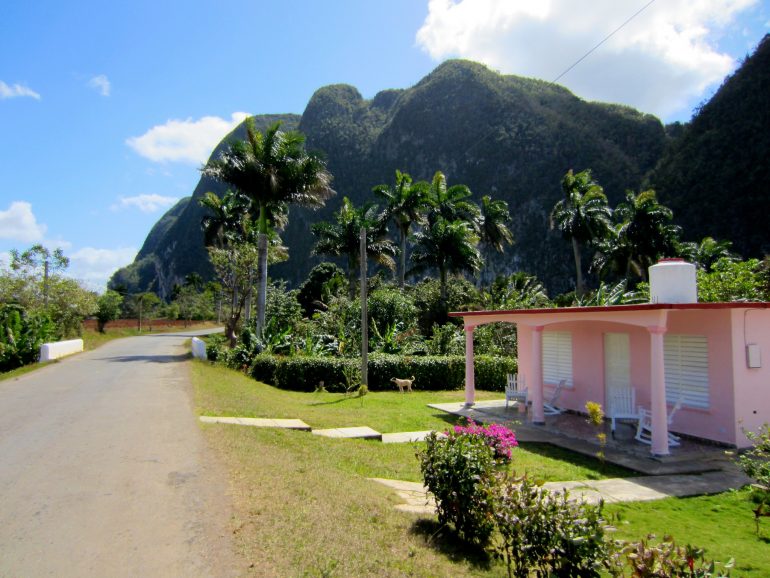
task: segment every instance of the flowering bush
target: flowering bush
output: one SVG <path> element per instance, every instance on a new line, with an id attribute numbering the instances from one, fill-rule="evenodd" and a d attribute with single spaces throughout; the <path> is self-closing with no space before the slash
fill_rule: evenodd
<path id="1" fill-rule="evenodd" d="M 494 456 L 497 461 L 510 462 L 512 456 L 511 450 L 518 445 L 514 432 L 506 427 L 495 423 L 484 426 L 476 424 L 474 421 L 469 419 L 467 426 L 463 426 L 455 425 L 452 432 L 445 432 L 449 435 L 459 436 L 460 435 L 468 435 L 481 438 L 484 442 L 494 450 Z"/>

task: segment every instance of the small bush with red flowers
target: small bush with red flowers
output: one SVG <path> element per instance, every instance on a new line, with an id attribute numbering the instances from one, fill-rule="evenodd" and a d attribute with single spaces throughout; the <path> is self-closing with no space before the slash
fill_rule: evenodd
<path id="1" fill-rule="evenodd" d="M 446 435 L 466 435 L 478 437 L 494 450 L 494 456 L 496 460 L 505 463 L 510 463 L 512 455 L 511 450 L 518 445 L 514 432 L 503 425 L 493 423 L 488 425 L 479 425 L 469 418 L 468 425 L 464 426 L 457 425 Z"/>

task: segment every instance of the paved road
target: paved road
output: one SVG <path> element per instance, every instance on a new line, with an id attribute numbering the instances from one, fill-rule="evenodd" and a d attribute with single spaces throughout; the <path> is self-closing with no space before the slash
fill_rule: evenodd
<path id="1" fill-rule="evenodd" d="M 106 344 L 95 351 L 79 354 L 14 380 L 0 382 L 0 577 L 85 576 L 181 577 L 233 575 L 235 566 L 227 524 L 229 515 L 226 481 L 206 445 L 194 414 L 184 341 L 192 334 L 168 334 L 124 339 Z"/>

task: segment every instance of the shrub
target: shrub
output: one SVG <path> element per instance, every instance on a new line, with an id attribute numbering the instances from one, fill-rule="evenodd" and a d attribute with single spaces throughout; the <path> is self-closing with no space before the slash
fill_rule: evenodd
<path id="1" fill-rule="evenodd" d="M 635 578 L 676 578 L 680 577 L 701 578 L 720 578 L 729 577 L 729 570 L 732 566 L 732 560 L 723 566 L 725 570 L 718 570 L 716 562 L 707 560 L 702 549 L 690 545 L 678 546 L 670 536 L 665 536 L 662 543 L 656 544 L 650 544 L 643 540 L 632 543 L 619 542 L 614 545 L 615 549 L 609 557 L 607 563 L 610 574 L 618 578 L 628 576 Z M 632 573 L 626 574 L 625 569 L 630 569 Z M 648 540 L 655 537 L 651 535 Z"/>
<path id="2" fill-rule="evenodd" d="M 518 445 L 514 432 L 502 425 L 493 423 L 485 426 L 477 425 L 474 421 L 469 419 L 467 426 L 455 425 L 451 434 L 458 435 L 467 435 L 476 436 L 483 440 L 487 445 L 493 449 L 495 459 L 506 463 L 511 461 L 511 450 Z"/>
<path id="3" fill-rule="evenodd" d="M 539 576 L 575 576 L 586 577 L 599 576 L 602 563 L 607 557 L 607 545 L 604 539 L 604 524 L 601 516 L 602 504 L 595 506 L 579 501 L 570 501 L 567 491 L 552 493 L 524 477 L 511 480 L 501 480 L 494 488 L 493 516 L 500 538 L 498 553 L 505 560 L 509 576 L 527 576 L 534 571 Z"/>
<path id="4" fill-rule="evenodd" d="M 45 341 L 54 336 L 54 326 L 46 315 L 28 312 L 23 307 L 13 304 L 0 305 L 0 372 L 8 371 L 28 364 L 35 363 L 39 358 L 40 347 Z"/>
<path id="5" fill-rule="evenodd" d="M 451 435 L 447 437 L 439 437 L 435 432 L 426 437 L 426 446 L 418 455 L 424 482 L 430 493 L 435 497 L 439 521 L 444 524 L 452 524 L 460 537 L 469 542 L 483 545 L 487 543 L 494 528 L 494 520 L 492 512 L 492 489 L 495 464 L 494 453 L 481 437 L 468 435 Z"/>
<path id="6" fill-rule="evenodd" d="M 284 357 L 261 354 L 253 357 L 249 365 L 252 377 L 269 384 L 285 389 L 310 392 L 314 391 L 322 380 L 328 391 L 344 391 L 345 382 L 343 368 L 349 365 L 355 367 L 360 366 L 360 358 L 321 357 L 307 356 Z M 368 387 L 370 391 L 392 390 L 395 386 L 389 381 L 393 377 L 415 377 L 414 388 L 421 390 L 450 390 L 463 388 L 465 372 L 465 358 L 461 356 L 420 356 L 416 357 L 380 354 L 371 354 L 368 359 Z M 475 379 L 476 387 L 483 390 L 504 391 L 506 374 L 516 372 L 516 359 L 478 356 L 475 361 L 476 368 Z"/>

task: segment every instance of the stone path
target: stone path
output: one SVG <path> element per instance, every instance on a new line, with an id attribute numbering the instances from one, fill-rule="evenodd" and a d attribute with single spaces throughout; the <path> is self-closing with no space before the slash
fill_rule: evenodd
<path id="1" fill-rule="evenodd" d="M 694 474 L 652 475 L 630 478 L 618 478 L 599 480 L 548 482 L 543 485 L 551 491 L 569 491 L 573 498 L 596 504 L 602 499 L 607 503 L 656 500 L 671 497 L 682 497 L 718 493 L 734 488 L 740 488 L 751 481 L 734 467 L 723 467 L 719 470 Z M 207 423 L 220 423 L 262 427 L 273 427 L 304 430 L 323 437 L 354 439 L 373 439 L 388 443 L 405 443 L 423 441 L 432 431 L 422 431 L 382 434 L 366 426 L 322 429 L 314 429 L 300 420 L 201 416 L 200 420 Z M 394 490 L 404 503 L 397 505 L 396 509 L 407 512 L 432 515 L 437 507 L 422 483 L 376 478 L 369 478 Z M 436 404 L 429 407 L 458 413 L 468 408 L 454 407 L 460 404 Z M 472 411 L 497 408 L 499 401 L 481 402 Z M 530 435 L 520 437 L 535 438 L 526 441 L 552 442 L 546 431 L 540 435 Z"/>
<path id="2" fill-rule="evenodd" d="M 366 426 L 320 429 L 314 429 L 300 419 L 280 419 L 258 418 L 206 416 L 200 416 L 200 421 L 206 423 L 216 423 L 258 427 L 267 427 L 308 431 L 315 435 L 332 438 L 355 439 L 365 439 L 378 440 L 384 443 L 407 443 L 424 441 L 427 436 L 433 432 L 433 430 L 402 432 L 383 434 Z"/>
<path id="3" fill-rule="evenodd" d="M 594 481 L 576 481 L 548 482 L 543 485 L 551 491 L 559 491 L 568 490 L 574 499 L 581 499 L 590 503 L 596 503 L 601 499 L 608 503 L 657 500 L 672 497 L 683 497 L 718 493 L 734 488 L 739 488 L 748 483 L 749 479 L 739 472 L 720 471 L 694 475 L 646 476 L 635 478 L 619 478 Z M 404 503 L 396 506 L 398 510 L 412 513 L 434 515 L 436 510 L 435 502 L 422 483 L 378 478 L 369 478 L 394 490 Z"/>

